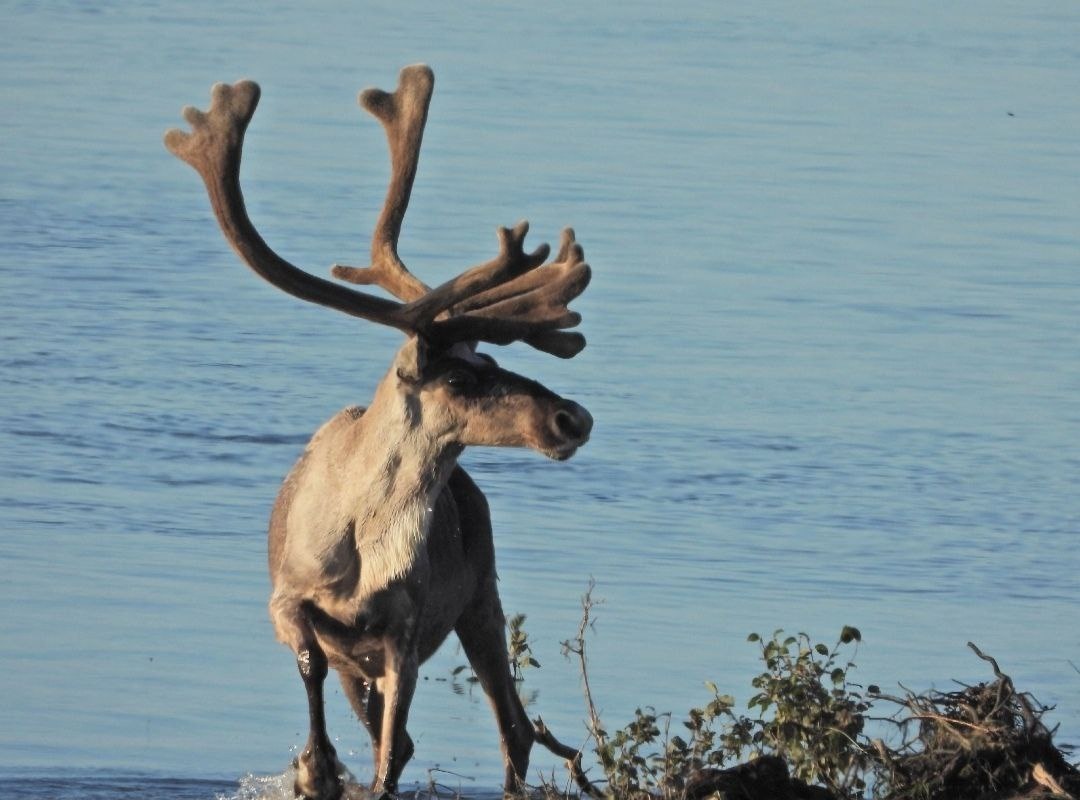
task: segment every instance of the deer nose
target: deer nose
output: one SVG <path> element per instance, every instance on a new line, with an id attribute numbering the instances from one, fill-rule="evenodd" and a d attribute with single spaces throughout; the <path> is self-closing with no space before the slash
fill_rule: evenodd
<path id="1" fill-rule="evenodd" d="M 572 401 L 563 401 L 554 416 L 554 423 L 557 430 L 563 437 L 580 444 L 588 440 L 593 424 L 593 418 L 585 408 Z"/>

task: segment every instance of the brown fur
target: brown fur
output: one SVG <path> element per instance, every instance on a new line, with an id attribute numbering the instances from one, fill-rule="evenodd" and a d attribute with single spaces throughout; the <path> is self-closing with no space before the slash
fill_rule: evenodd
<path id="1" fill-rule="evenodd" d="M 398 377 L 417 350 L 407 344 L 364 414 L 348 408 L 321 428 L 283 484 L 271 517 L 269 547 L 273 592 L 270 609 L 278 637 L 302 659 L 317 650 L 339 674 L 355 711 L 373 736 L 375 763 L 374 789 L 392 791 L 413 748 L 404 726 L 418 668 L 454 630 L 493 705 L 501 734 L 508 790 L 524 778 L 534 734 L 512 684 L 506 650 L 503 614 L 496 584 L 494 549 L 486 499 L 455 459 L 464 444 L 526 445 L 555 454 L 569 454 L 586 439 L 591 423 L 586 411 L 531 381 L 484 362 L 470 364 L 452 356 L 423 364 L 416 382 Z M 300 787 L 315 786 L 334 753 L 317 733 L 299 759 Z M 449 374 L 468 369 L 476 380 L 466 393 L 447 384 Z"/>

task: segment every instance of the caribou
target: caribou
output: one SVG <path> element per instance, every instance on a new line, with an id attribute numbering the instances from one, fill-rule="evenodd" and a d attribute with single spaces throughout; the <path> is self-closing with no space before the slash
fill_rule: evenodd
<path id="1" fill-rule="evenodd" d="M 401 331 L 406 338 L 367 408 L 348 407 L 329 420 L 314 435 L 283 483 L 269 521 L 270 616 L 278 639 L 292 650 L 308 697 L 310 733 L 296 762 L 295 795 L 312 800 L 335 800 L 344 794 L 343 769 L 326 730 L 323 690 L 330 667 L 337 671 L 346 697 L 371 737 L 375 765 L 371 789 L 376 796 L 392 796 L 415 747 L 405 728 L 420 666 L 454 630 L 494 712 L 502 746 L 505 792 L 517 791 L 525 780 L 532 744 L 539 741 L 566 758 L 577 756 L 526 715 L 515 688 L 507 656 L 505 623 L 497 586 L 491 522 L 485 496 L 457 461 L 469 445 L 528 447 L 556 460 L 568 459 L 588 440 L 593 422 L 587 410 L 536 382 L 501 368 L 477 345 L 521 342 L 561 358 L 573 357 L 585 346 L 584 336 L 572 330 L 581 318 L 567 306 L 588 284 L 591 273 L 572 229 L 565 229 L 554 259 L 547 244 L 526 253 L 527 222 L 498 230 L 498 255 L 432 289 L 412 273 L 398 255 L 398 238 L 413 184 L 435 78 L 426 65 L 404 67 L 395 92 L 368 89 L 360 93 L 359 104 L 382 123 L 389 145 L 391 169 L 388 191 L 372 236 L 369 267 L 333 266 L 332 275 L 345 282 L 382 288 L 396 300 L 315 276 L 286 261 L 263 240 L 246 212 L 239 176 L 244 135 L 261 95 L 254 81 L 214 85 L 208 110 L 183 109 L 190 132 L 172 129 L 165 136 L 166 147 L 200 173 L 222 233 L 243 262 L 270 284 L 296 297 Z"/>

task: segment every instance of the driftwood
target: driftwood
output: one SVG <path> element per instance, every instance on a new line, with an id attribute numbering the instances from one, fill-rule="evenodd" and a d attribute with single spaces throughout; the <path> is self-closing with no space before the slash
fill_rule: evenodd
<path id="1" fill-rule="evenodd" d="M 684 790 L 687 800 L 701 800 L 712 797 L 718 797 L 724 800 L 813 800 L 834 800 L 834 795 L 824 788 L 809 785 L 790 776 L 785 762 L 777 756 L 762 756 L 746 763 L 727 769 L 713 769 L 701 770 L 688 779 Z"/>
<path id="2" fill-rule="evenodd" d="M 1029 694 L 1017 691 L 1010 677 L 1001 671 L 996 661 L 969 642 L 972 651 L 992 665 L 996 680 L 948 692 L 909 693 L 899 698 L 878 693 L 875 698 L 897 704 L 901 708 L 894 721 L 908 736 L 896 750 L 888 747 L 880 740 L 874 740 L 879 797 L 885 800 L 1080 800 L 1080 772 L 1053 743 L 1053 732 L 1041 720 L 1047 709 Z M 767 755 L 729 769 L 705 769 L 688 778 L 685 787 L 686 800 L 846 800 L 850 798 L 792 777 L 782 757 Z"/>
<path id="3" fill-rule="evenodd" d="M 1017 692 L 1011 678 L 1002 672 L 994 659 L 969 642 L 974 653 L 992 665 L 996 680 L 950 692 L 910 693 L 903 697 L 877 696 L 902 706 L 897 723 L 904 732 L 914 727 L 915 734 L 895 751 L 878 742 L 878 755 L 891 789 L 886 800 L 1029 800 L 1036 798 L 1080 798 L 1080 770 L 1068 762 L 1052 740 L 1053 731 L 1041 721 L 1046 709 L 1027 693 Z"/>

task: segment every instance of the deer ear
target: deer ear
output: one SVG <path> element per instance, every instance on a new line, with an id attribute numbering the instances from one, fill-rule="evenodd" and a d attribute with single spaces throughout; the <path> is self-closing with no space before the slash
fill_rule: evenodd
<path id="1" fill-rule="evenodd" d="M 428 352 L 429 348 L 425 340 L 419 335 L 409 336 L 405 344 L 400 348 L 395 358 L 394 367 L 399 379 L 407 383 L 416 383 L 420 381 L 428 361 Z"/>

